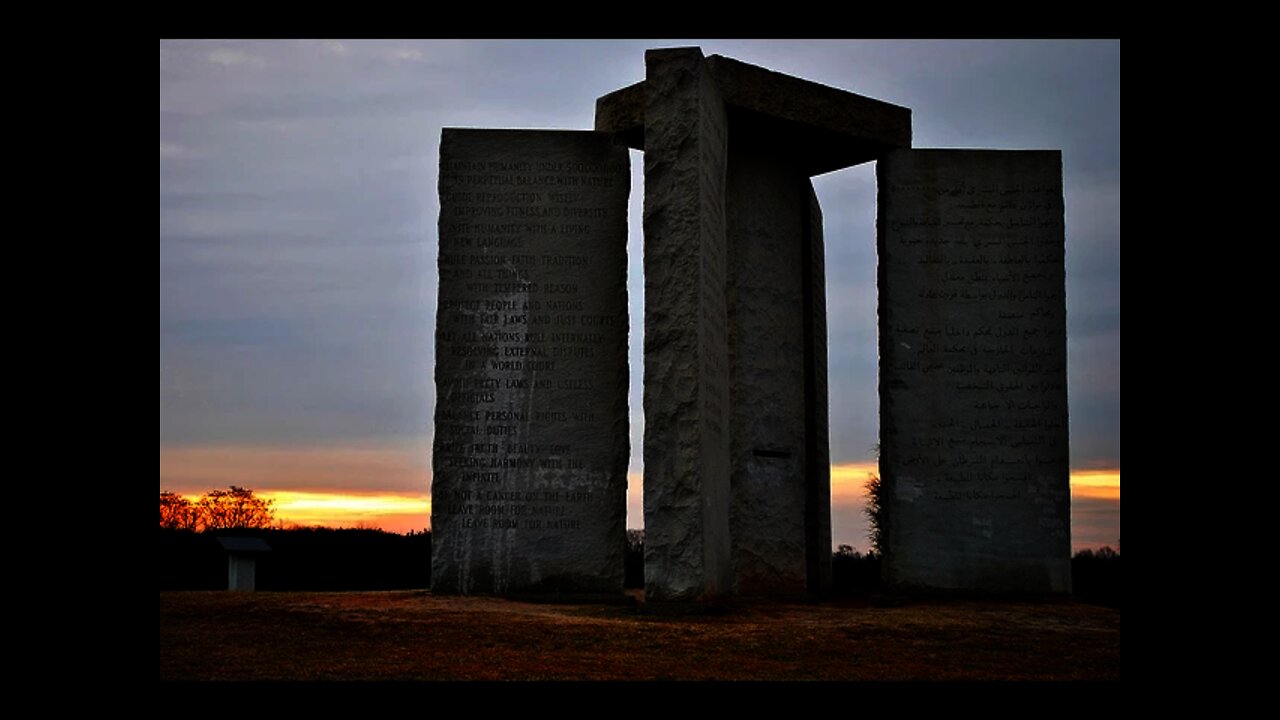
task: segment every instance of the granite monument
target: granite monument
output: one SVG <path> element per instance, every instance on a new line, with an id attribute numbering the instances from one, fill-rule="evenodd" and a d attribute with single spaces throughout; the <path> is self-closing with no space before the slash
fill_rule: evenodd
<path id="1" fill-rule="evenodd" d="M 594 131 L 444 130 L 440 161 L 440 298 L 437 321 L 437 399 L 433 497 L 433 591 L 449 593 L 620 595 L 627 463 L 626 146 L 644 152 L 644 485 L 646 602 L 709 605 L 733 596 L 801 596 L 829 589 L 831 552 L 826 300 L 822 214 L 810 177 L 865 162 L 877 162 L 882 476 L 886 494 L 885 580 L 893 587 L 1059 593 L 1070 591 L 1063 210 L 1060 154 L 1053 151 L 912 150 L 911 110 L 690 48 L 648 50 L 643 81 L 597 99 Z"/>

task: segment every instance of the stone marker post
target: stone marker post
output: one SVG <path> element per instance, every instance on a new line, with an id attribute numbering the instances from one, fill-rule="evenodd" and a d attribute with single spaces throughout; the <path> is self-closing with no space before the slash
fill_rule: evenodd
<path id="1" fill-rule="evenodd" d="M 727 145 L 725 108 L 700 52 L 694 49 L 648 50 L 644 102 L 646 187 L 644 217 L 645 263 L 645 544 L 646 600 L 714 603 L 732 590 L 729 524 L 729 400 L 727 325 L 725 300 L 726 242 L 724 193 Z"/>

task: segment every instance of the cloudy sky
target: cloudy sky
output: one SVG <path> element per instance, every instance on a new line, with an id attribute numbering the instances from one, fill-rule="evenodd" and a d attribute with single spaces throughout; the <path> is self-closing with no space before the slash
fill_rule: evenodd
<path id="1" fill-rule="evenodd" d="M 643 79 L 645 48 L 691 46 L 911 108 L 915 148 L 1061 149 L 1064 161 L 1074 542 L 1078 548 L 1114 544 L 1119 540 L 1120 396 L 1120 45 L 1110 41 L 705 41 L 696 40 L 606 41 L 160 41 L 160 487 L 189 495 L 238 483 L 272 495 L 285 518 L 304 523 L 372 523 L 400 531 L 427 526 L 432 428 L 438 147 L 442 126 L 591 129 L 596 97 Z M 867 548 L 860 493 L 877 433 L 874 218 L 874 168 L 870 164 L 816 177 L 827 242 L 834 542 Z M 640 527 L 641 207 L 641 155 L 632 152 L 631 260 L 633 456 L 629 526 Z"/>

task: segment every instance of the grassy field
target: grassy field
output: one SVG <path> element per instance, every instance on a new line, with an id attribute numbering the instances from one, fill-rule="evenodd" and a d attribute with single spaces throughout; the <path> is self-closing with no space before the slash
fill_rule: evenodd
<path id="1" fill-rule="evenodd" d="M 742 603 L 721 613 L 676 616 L 639 613 L 634 606 L 532 604 L 491 598 L 433 597 L 426 592 L 291 593 L 161 592 L 160 597 L 160 675 L 162 680 L 1054 680 L 1118 680 L 1120 676 L 1120 611 L 1073 602 L 912 601 L 897 607 L 881 607 L 866 598 L 810 604 Z"/>

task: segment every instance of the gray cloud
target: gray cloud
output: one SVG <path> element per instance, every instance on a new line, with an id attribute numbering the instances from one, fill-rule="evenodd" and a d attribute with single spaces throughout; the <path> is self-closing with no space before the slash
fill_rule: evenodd
<path id="1" fill-rule="evenodd" d="M 638 41 L 613 42 L 328 41 L 162 42 L 160 48 L 160 270 L 161 443 L 423 438 L 431 434 L 437 151 L 441 126 L 590 128 L 596 96 L 642 79 L 645 47 L 690 45 L 913 108 L 916 147 L 1062 148 L 1067 199 L 1069 329 L 1073 462 L 1119 461 L 1119 44 L 1114 42 Z M 827 245 L 833 461 L 863 460 L 876 437 L 875 188 L 871 166 L 821 176 L 815 182 L 824 210 Z M 634 167 L 631 236 L 633 467 L 638 467 L 641 351 L 639 237 L 641 174 Z"/>

